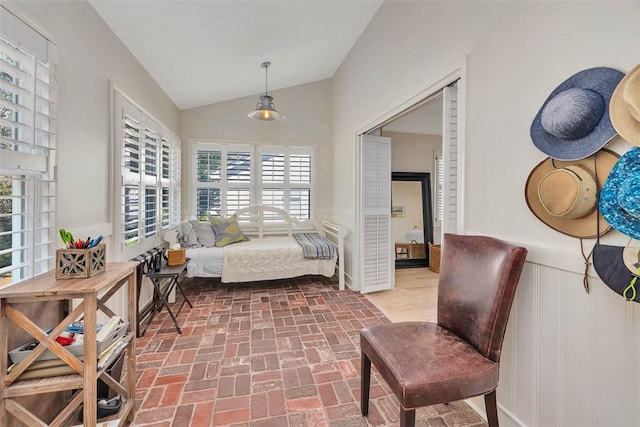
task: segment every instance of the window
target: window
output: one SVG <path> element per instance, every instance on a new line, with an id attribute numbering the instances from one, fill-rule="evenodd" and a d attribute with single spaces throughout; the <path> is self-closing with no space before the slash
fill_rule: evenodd
<path id="1" fill-rule="evenodd" d="M 116 235 L 121 243 L 120 247 L 123 258 L 135 255 L 161 242 L 162 231 L 178 224 L 180 220 L 180 184 L 180 140 L 158 122 L 135 105 L 117 90 L 115 96 L 116 160 L 119 190 L 116 202 Z"/>
<path id="2" fill-rule="evenodd" d="M 57 234 L 55 210 L 56 200 L 55 164 L 56 132 L 55 105 L 56 94 L 54 64 L 56 45 L 25 23 L 0 6 L 0 15 L 11 24 L 0 30 L 0 287 L 16 283 L 33 276 L 53 269 Z M 24 35 L 28 39 L 24 44 L 20 37 L 13 39 L 5 30 Z M 33 48 L 34 54 L 28 49 Z"/>
<path id="3" fill-rule="evenodd" d="M 221 216 L 228 216 L 241 208 L 253 205 L 265 205 L 278 207 L 286 210 L 293 216 L 299 219 L 312 219 L 312 198 L 313 180 L 312 175 L 313 149 L 309 147 L 286 147 L 248 144 L 238 145 L 215 143 L 197 143 L 194 147 L 195 194 L 196 214 L 198 218 L 205 219 L 208 215 Z"/>

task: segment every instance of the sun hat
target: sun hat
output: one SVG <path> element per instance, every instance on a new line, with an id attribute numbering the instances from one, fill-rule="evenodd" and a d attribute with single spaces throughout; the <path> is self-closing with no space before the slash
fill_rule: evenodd
<path id="1" fill-rule="evenodd" d="M 598 228 L 601 236 L 611 228 L 597 211 L 597 202 L 598 188 L 602 187 L 609 173 L 620 156 L 608 149 L 602 149 L 595 154 L 586 158 L 573 161 L 563 161 L 547 158 L 534 167 L 530 173 L 525 186 L 525 197 L 528 207 L 537 218 L 553 229 L 569 236 L 581 238 L 592 238 L 598 236 Z"/>
<path id="2" fill-rule="evenodd" d="M 634 287 L 638 271 L 637 263 L 640 262 L 640 248 L 636 247 L 626 247 L 600 244 L 599 242 L 594 246 L 593 253 L 593 265 L 596 272 L 606 286 L 629 301 L 640 302 L 640 293 Z M 640 283 L 637 288 L 640 289 Z"/>
<path id="3" fill-rule="evenodd" d="M 640 95 L 640 64 L 625 75 L 614 91 L 610 103 L 610 119 L 614 128 L 621 137 L 632 144 L 640 146 Z"/>
<path id="4" fill-rule="evenodd" d="M 602 190 L 599 205 L 602 215 L 611 227 L 624 234 L 635 239 L 640 239 L 640 148 L 634 147 L 622 155 L 611 171 Z"/>
<path id="5" fill-rule="evenodd" d="M 616 135 L 616 131 L 612 125 L 609 116 L 609 104 L 613 91 L 625 75 L 620 71 L 605 67 L 595 67 L 578 72 L 560 84 L 548 97 L 533 120 L 530 130 L 530 136 L 535 146 L 551 158 L 562 160 L 577 160 L 590 156 L 599 150 Z"/>

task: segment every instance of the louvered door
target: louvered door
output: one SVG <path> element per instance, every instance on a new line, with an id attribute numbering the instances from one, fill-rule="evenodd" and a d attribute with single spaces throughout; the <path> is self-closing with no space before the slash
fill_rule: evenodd
<path id="1" fill-rule="evenodd" d="M 394 282 L 394 270 L 392 252 L 391 205 L 391 138 L 368 135 L 362 135 L 360 142 L 361 170 L 360 185 L 360 230 L 359 289 L 361 293 L 365 293 L 393 288 Z"/>

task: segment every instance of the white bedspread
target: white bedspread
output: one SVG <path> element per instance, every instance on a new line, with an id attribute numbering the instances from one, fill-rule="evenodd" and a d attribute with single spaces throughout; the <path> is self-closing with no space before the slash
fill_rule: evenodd
<path id="1" fill-rule="evenodd" d="M 221 277 L 223 271 L 224 249 L 216 247 L 208 248 L 186 248 L 186 257 L 191 259 L 190 260 L 187 266 L 187 277 Z"/>
<path id="2" fill-rule="evenodd" d="M 224 262 L 222 270 L 222 282 L 241 282 L 289 278 L 307 275 L 323 275 L 330 278 L 335 274 L 336 259 L 305 259 L 301 247 L 292 236 L 278 237 L 252 238 L 251 240 L 229 245 L 224 248 Z"/>

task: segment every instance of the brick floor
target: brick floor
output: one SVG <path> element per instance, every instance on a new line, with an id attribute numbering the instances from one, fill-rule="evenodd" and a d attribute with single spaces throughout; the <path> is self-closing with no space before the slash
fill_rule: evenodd
<path id="1" fill-rule="evenodd" d="M 134 426 L 258 426 L 262 427 L 297 426 L 351 427 L 356 426 L 398 426 L 399 403 L 373 369 L 369 417 L 362 417 L 359 410 L 360 378 L 359 332 L 361 328 L 390 321 L 369 300 L 354 291 L 338 291 L 335 279 L 307 275 L 302 278 L 246 284 L 221 284 L 219 279 L 185 279 L 184 286 L 194 308 L 185 307 L 178 318 L 184 333 L 177 334 L 166 311 L 159 313 L 137 345 L 137 411 Z M 485 426 L 483 420 L 462 401 L 417 410 L 417 426 Z"/>

